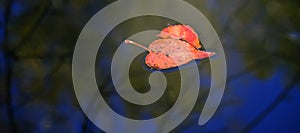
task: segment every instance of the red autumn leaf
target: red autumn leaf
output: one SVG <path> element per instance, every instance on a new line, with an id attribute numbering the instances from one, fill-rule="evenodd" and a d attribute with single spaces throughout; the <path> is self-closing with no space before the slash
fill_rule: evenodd
<path id="1" fill-rule="evenodd" d="M 150 53 L 146 56 L 145 60 L 145 63 L 148 67 L 160 70 L 161 69 L 167 69 L 179 66 L 187 63 L 193 60 L 207 58 L 214 55 L 216 53 L 214 52 L 209 52 L 198 50 L 201 46 L 199 43 L 198 35 L 196 33 L 190 26 L 186 25 L 176 25 L 174 26 L 170 26 L 162 30 L 162 31 L 159 35 L 164 39 L 158 39 L 149 44 L 149 48 L 143 46 L 135 42 L 129 40 L 125 40 L 125 43 L 129 44 L 133 44 L 142 48 L 148 51 Z"/>
<path id="2" fill-rule="evenodd" d="M 159 36 L 166 39 L 167 38 L 179 39 L 183 40 L 187 42 L 197 49 L 200 48 L 201 48 L 200 42 L 197 34 L 193 29 L 193 28 L 187 25 L 180 24 L 180 25 L 169 26 L 169 27 L 163 29 L 158 36 Z"/>
<path id="3" fill-rule="evenodd" d="M 125 43 L 129 44 L 133 44 L 143 48 L 144 49 L 146 49 L 149 53 L 146 57 L 145 62 L 148 67 L 160 70 L 163 69 L 167 69 L 179 66 L 187 63 L 195 59 L 200 59 L 207 58 L 215 54 L 214 52 L 207 52 L 198 50 L 189 44 L 187 42 L 175 39 L 159 39 L 154 41 L 149 45 L 149 49 L 139 44 L 129 40 L 125 40 Z"/>

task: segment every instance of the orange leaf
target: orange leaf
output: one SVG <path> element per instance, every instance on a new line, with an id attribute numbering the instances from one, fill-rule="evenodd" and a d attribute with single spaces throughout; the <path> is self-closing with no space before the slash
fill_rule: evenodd
<path id="1" fill-rule="evenodd" d="M 179 39 L 183 40 L 187 42 L 194 47 L 198 49 L 199 48 L 201 48 L 200 42 L 197 34 L 193 29 L 193 28 L 187 25 L 183 25 L 182 24 L 178 25 L 170 26 L 168 27 L 163 29 L 160 34 L 157 35 L 163 38 L 168 38 Z"/>

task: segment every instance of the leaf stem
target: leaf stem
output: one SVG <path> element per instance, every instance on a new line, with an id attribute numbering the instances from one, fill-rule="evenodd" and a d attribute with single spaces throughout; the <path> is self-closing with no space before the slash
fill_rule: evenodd
<path id="1" fill-rule="evenodd" d="M 130 40 L 125 40 L 124 43 L 128 44 L 132 44 L 142 48 L 148 51 L 148 52 L 152 52 L 153 51 L 144 46 L 138 43 L 134 42 Z"/>

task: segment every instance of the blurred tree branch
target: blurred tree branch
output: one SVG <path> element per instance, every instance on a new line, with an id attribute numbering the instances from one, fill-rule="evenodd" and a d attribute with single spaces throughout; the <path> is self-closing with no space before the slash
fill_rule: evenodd
<path id="1" fill-rule="evenodd" d="M 6 90 L 6 105 L 10 128 L 9 128 L 12 133 L 16 133 L 18 132 L 18 128 L 16 120 L 15 111 L 16 107 L 15 107 L 13 95 L 12 91 L 14 84 L 13 75 L 14 71 L 13 69 L 16 56 L 14 52 L 16 51 L 27 41 L 37 28 L 41 22 L 46 13 L 50 6 L 50 4 L 46 4 L 49 6 L 46 6 L 42 12 L 39 18 L 34 23 L 31 27 L 29 31 L 22 39 L 18 45 L 14 48 L 10 48 L 9 36 L 10 34 L 9 30 L 11 14 L 12 7 L 15 1 L 11 0 L 5 0 L 4 3 L 3 24 L 3 28 L 4 32 L 3 37 L 3 43 L 0 50 L 4 53 L 4 58 L 6 73 L 5 72 L 6 78 L 5 82 Z"/>
<path id="2" fill-rule="evenodd" d="M 83 114 L 84 117 L 83 120 L 80 133 L 86 133 L 87 132 L 89 119 Z"/>
<path id="3" fill-rule="evenodd" d="M 13 67 L 12 60 L 9 54 L 10 54 L 9 52 L 5 51 L 5 49 L 4 47 L 8 46 L 8 33 L 9 35 L 8 27 L 11 14 L 11 9 L 13 1 L 11 0 L 6 0 L 4 4 L 5 4 L 3 25 L 4 32 L 3 37 L 4 35 L 3 42 L 1 49 L 2 50 L 4 54 L 6 67 L 5 66 L 6 72 L 6 82 L 5 80 L 6 88 L 6 105 L 8 118 L 9 120 L 10 130 L 12 133 L 16 133 L 18 132 L 17 127 L 16 118 L 15 118 L 13 101 L 12 88 L 13 84 L 12 83 L 12 76 L 13 72 L 12 67 Z"/>
<path id="4" fill-rule="evenodd" d="M 261 121 L 265 119 L 267 115 L 273 111 L 286 97 L 293 88 L 300 80 L 300 73 L 296 74 L 281 92 L 271 103 L 269 106 L 268 106 L 261 112 L 251 121 L 240 131 L 243 133 L 247 133 L 253 130 Z"/>
<path id="5" fill-rule="evenodd" d="M 37 13 L 39 14 L 35 21 L 34 21 L 30 27 L 30 29 L 28 31 L 21 40 L 15 47 L 11 48 L 7 48 L 9 51 L 14 53 L 15 55 L 14 51 L 17 51 L 24 46 L 24 45 L 31 37 L 38 28 L 43 20 L 46 16 L 49 11 L 49 10 L 51 6 L 51 5 L 50 1 L 45 1 L 42 6 L 40 10 Z"/>

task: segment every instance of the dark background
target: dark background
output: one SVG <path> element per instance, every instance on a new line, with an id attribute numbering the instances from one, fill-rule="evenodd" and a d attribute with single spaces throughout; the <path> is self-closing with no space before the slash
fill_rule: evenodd
<path id="1" fill-rule="evenodd" d="M 219 35 L 225 51 L 228 71 L 226 90 L 220 106 L 216 113 L 208 123 L 200 127 L 197 122 L 209 90 L 210 80 L 210 69 L 209 62 L 204 62 L 199 65 L 201 77 L 201 87 L 197 103 L 189 117 L 178 127 L 172 131 L 177 132 L 205 132 L 222 133 L 243 132 L 264 133 L 268 132 L 277 133 L 287 132 L 292 133 L 300 132 L 300 89 L 299 85 L 300 73 L 300 15 L 299 1 L 293 0 L 234 0 L 230 1 L 212 0 L 188 0 L 188 2 L 200 10 L 210 21 Z M 71 72 L 72 56 L 77 38 L 85 24 L 92 16 L 107 5 L 115 1 L 107 0 L 98 1 L 72 0 L 1 0 L 0 5 L 1 22 L 0 37 L 1 46 L 0 53 L 0 133 L 13 132 L 50 132 L 93 133 L 103 132 L 89 121 L 80 108 L 73 89 Z M 110 54 L 109 43 L 104 43 L 108 50 L 107 59 L 105 55 L 98 57 L 96 68 L 97 77 L 107 79 L 104 85 L 100 89 L 107 102 L 114 110 L 123 115 L 138 119 L 143 119 L 158 116 L 172 106 L 178 94 L 178 89 L 176 84 L 178 80 L 176 71 L 167 74 L 169 90 L 157 105 L 145 107 L 133 106 L 123 100 L 114 92 L 114 88 L 106 74 L 100 72 L 110 68 Z M 133 34 L 150 25 L 157 25 L 150 28 L 157 28 L 164 27 L 169 23 L 175 23 L 167 19 L 152 17 L 144 17 L 128 20 L 127 25 L 113 31 L 108 38 L 112 42 L 117 42 L 123 39 L 127 35 Z M 149 88 L 147 76 L 143 76 L 136 74 L 143 69 L 137 69 L 139 64 L 137 59 L 130 67 L 130 76 L 131 82 L 137 91 L 145 92 L 144 88 Z"/>

